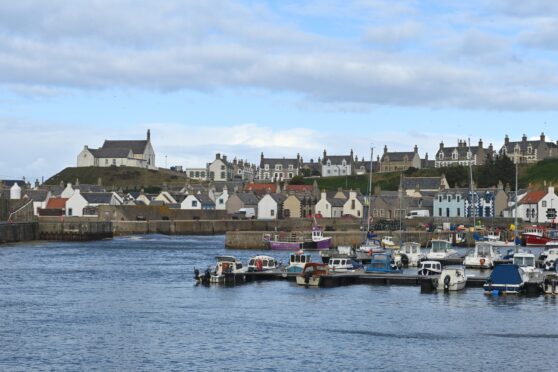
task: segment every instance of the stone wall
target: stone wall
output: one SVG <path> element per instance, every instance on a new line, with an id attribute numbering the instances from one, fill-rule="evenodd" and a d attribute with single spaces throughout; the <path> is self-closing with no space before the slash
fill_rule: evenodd
<path id="1" fill-rule="evenodd" d="M 0 244 L 5 243 L 18 242 L 36 240 L 39 238 L 39 228 L 37 223 L 0 223 Z"/>
<path id="2" fill-rule="evenodd" d="M 0 221 L 7 221 L 7 220 L 9 216 L 9 200 L 5 198 L 0 198 Z"/>

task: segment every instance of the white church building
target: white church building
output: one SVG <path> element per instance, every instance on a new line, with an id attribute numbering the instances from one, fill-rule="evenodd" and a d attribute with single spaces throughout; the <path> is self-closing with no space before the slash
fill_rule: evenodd
<path id="1" fill-rule="evenodd" d="M 95 149 L 90 148 L 86 145 L 77 158 L 77 167 L 100 167 L 123 166 L 144 168 L 151 169 L 157 169 L 155 162 L 155 153 L 151 143 L 150 130 L 148 130 L 146 140 L 106 140 L 101 148 Z"/>

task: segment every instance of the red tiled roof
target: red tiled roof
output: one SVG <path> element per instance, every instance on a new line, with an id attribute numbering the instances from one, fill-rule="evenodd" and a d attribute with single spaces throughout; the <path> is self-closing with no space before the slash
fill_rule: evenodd
<path id="1" fill-rule="evenodd" d="M 533 191 L 528 193 L 520 200 L 519 204 L 537 204 L 547 195 L 547 191 Z"/>
<path id="2" fill-rule="evenodd" d="M 65 209 L 65 205 L 68 198 L 50 198 L 48 201 L 46 208 L 47 209 Z"/>
<path id="3" fill-rule="evenodd" d="M 277 185 L 272 183 L 265 183 L 267 184 L 259 183 L 251 183 L 247 185 L 246 190 L 249 191 L 266 191 L 269 189 L 271 193 L 276 193 L 277 191 Z"/>
<path id="4" fill-rule="evenodd" d="M 287 185 L 286 187 L 286 191 L 302 192 L 304 191 L 313 192 L 314 190 L 314 186 L 312 185 Z"/>

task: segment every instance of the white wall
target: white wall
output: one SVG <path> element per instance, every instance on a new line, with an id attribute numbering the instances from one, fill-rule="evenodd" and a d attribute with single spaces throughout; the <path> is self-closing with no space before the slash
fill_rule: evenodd
<path id="1" fill-rule="evenodd" d="M 322 193 L 321 195 L 321 199 L 316 203 L 315 208 L 315 214 L 321 214 L 323 218 L 329 218 L 333 217 L 332 215 L 332 211 L 331 204 L 327 201 L 326 197 L 326 193 Z"/>
<path id="2" fill-rule="evenodd" d="M 181 209 L 186 210 L 201 210 L 202 208 L 201 202 L 193 195 L 189 195 L 182 201 L 181 205 Z"/>
<path id="3" fill-rule="evenodd" d="M 343 207 L 343 215 L 351 215 L 355 217 L 360 218 L 363 216 L 363 206 L 361 202 L 357 199 L 357 193 L 353 191 L 349 192 L 349 197 Z M 354 202 L 354 209 L 352 208 L 353 204 L 353 200 Z"/>
<path id="4" fill-rule="evenodd" d="M 83 209 L 89 204 L 81 194 L 79 190 L 75 190 L 73 194 L 66 202 L 66 216 L 83 216 Z"/>
<path id="5" fill-rule="evenodd" d="M 218 210 L 226 210 L 226 204 L 228 200 L 229 196 L 227 188 L 224 188 L 223 193 L 218 197 L 214 200 L 215 204 L 215 209 Z"/>
<path id="6" fill-rule="evenodd" d="M 277 219 L 278 208 L 277 203 L 268 193 L 259 201 L 258 206 L 258 212 L 257 219 L 262 220 L 272 220 Z"/>

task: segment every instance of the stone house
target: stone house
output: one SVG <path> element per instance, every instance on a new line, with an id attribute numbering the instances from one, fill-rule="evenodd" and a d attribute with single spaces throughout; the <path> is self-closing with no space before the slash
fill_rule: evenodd
<path id="1" fill-rule="evenodd" d="M 548 209 L 558 209 L 558 198 L 552 185 L 546 189 L 548 190 L 538 191 L 530 191 L 519 201 L 517 209 L 518 217 L 530 223 L 534 223 L 541 224 L 554 222 L 546 217 Z"/>
<path id="2" fill-rule="evenodd" d="M 74 193 L 66 202 L 66 216 L 97 216 L 97 207 L 100 205 L 122 205 L 123 201 L 117 193 L 113 192 L 97 192 L 83 193 L 77 188 Z"/>
<path id="3" fill-rule="evenodd" d="M 491 143 L 488 148 L 484 148 L 482 139 L 480 139 L 478 145 L 479 146 L 469 146 L 467 140 L 458 140 L 458 145 L 455 147 L 445 147 L 443 142 L 440 143 L 439 149 L 436 155 L 435 164 L 436 168 L 455 166 L 484 165 L 490 158 L 491 160 L 494 156 L 494 149 Z"/>
<path id="4" fill-rule="evenodd" d="M 356 218 L 362 218 L 364 210 L 364 201 L 362 197 L 360 197 L 356 191 L 350 191 L 348 198 L 343 205 L 343 209 L 342 216 L 346 216 L 348 215 L 352 216 Z"/>
<path id="5" fill-rule="evenodd" d="M 338 176 L 342 176 L 353 175 L 355 171 L 355 159 L 352 148 L 349 155 L 328 155 L 326 150 L 323 151 L 323 158 L 321 161 L 321 173 L 322 177 Z"/>
<path id="6" fill-rule="evenodd" d="M 384 152 L 381 158 L 380 163 L 380 172 L 387 172 L 404 171 L 413 168 L 420 169 L 422 165 L 421 159 L 418 153 L 418 146 L 415 145 L 413 152 L 389 152 L 387 145 L 384 148 Z"/>
<path id="7" fill-rule="evenodd" d="M 301 169 L 303 162 L 299 154 L 296 158 L 265 158 L 263 152 L 261 155 L 258 178 L 263 181 L 275 182 L 290 181 L 292 178 L 301 174 Z"/>
<path id="8" fill-rule="evenodd" d="M 180 209 L 187 210 L 215 210 L 216 206 L 214 202 L 207 195 L 201 194 L 197 194 L 193 195 L 188 195 L 180 204 Z"/>
<path id="9" fill-rule="evenodd" d="M 257 216 L 259 199 L 254 193 L 248 192 L 241 192 L 239 193 L 234 193 L 230 195 L 226 203 L 226 210 L 228 214 L 233 214 L 237 212 L 242 208 L 253 208 Z"/>
<path id="10" fill-rule="evenodd" d="M 543 131 L 540 136 L 539 140 L 530 141 L 524 133 L 521 141 L 510 141 L 509 136 L 505 136 L 504 144 L 500 150 L 499 154 L 509 157 L 514 163 L 527 164 L 531 164 L 546 159 L 558 157 L 558 147 L 557 143 L 546 141 L 546 137 Z"/>

